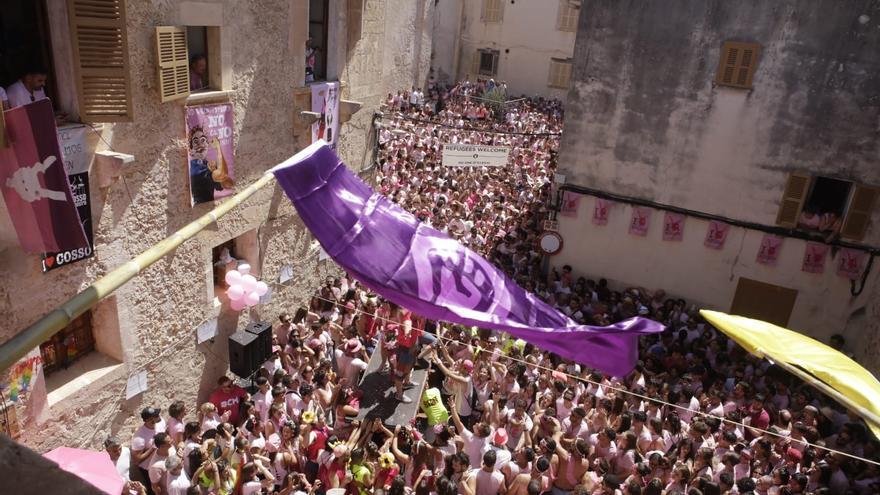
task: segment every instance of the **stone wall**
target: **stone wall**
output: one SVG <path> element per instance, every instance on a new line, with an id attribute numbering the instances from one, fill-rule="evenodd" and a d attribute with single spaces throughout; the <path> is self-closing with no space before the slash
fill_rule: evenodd
<path id="1" fill-rule="evenodd" d="M 566 183 L 765 225 L 774 225 L 788 174 L 796 171 L 880 186 L 878 128 L 880 104 L 880 0 L 852 2 L 786 0 L 777 2 L 680 0 L 667 1 L 585 0 L 582 7 L 559 166 Z M 877 341 L 868 324 L 876 313 L 877 269 L 875 265 L 862 294 L 851 295 L 849 281 L 835 275 L 836 250 L 828 257 L 824 275 L 801 272 L 805 241 L 786 238 L 778 266 L 770 267 L 755 262 L 762 231 L 732 228 L 723 251 L 703 247 L 707 222 L 689 217 L 682 243 L 661 241 L 663 211 L 655 211 L 647 238 L 627 234 L 631 207 L 616 203 L 607 228 L 591 224 L 592 198 L 582 200 L 580 218 L 562 218 L 559 225 L 567 246 L 553 264 L 571 263 L 581 274 L 612 279 L 622 284 L 659 288 L 718 310 L 729 311 L 739 278 L 746 277 L 799 291 L 789 325 L 824 341 L 834 332 L 842 332 L 862 361 L 877 367 L 877 355 L 864 344 Z M 751 91 L 714 85 L 722 43 L 727 40 L 759 43 L 761 49 Z M 877 211 L 863 243 L 880 246 Z"/>
<path id="2" fill-rule="evenodd" d="M 148 405 L 167 408 L 173 398 L 185 401 L 192 416 L 196 403 L 206 399 L 220 376 L 228 371 L 226 337 L 253 319 L 275 321 L 281 310 L 295 311 L 325 276 L 339 273 L 334 263 L 318 261 L 318 245 L 304 228 L 284 193 L 273 183 L 256 193 L 247 202 L 138 275 L 94 311 L 93 317 L 99 352 L 109 371 L 48 408 L 48 421 L 27 427 L 21 440 L 40 452 L 59 446 L 97 447 L 110 432 L 127 440 L 139 423 L 138 411 Z M 239 190 L 258 179 L 265 171 L 297 151 L 293 137 L 299 110 L 293 103 L 294 88 L 302 85 L 304 32 L 307 27 L 308 0 L 221 0 L 199 3 L 165 0 L 126 2 L 134 122 L 103 126 L 103 137 L 115 151 L 135 155 L 135 162 L 126 166 L 122 180 L 102 190 L 92 178 L 92 208 L 96 244 L 95 257 L 43 274 L 36 256 L 26 254 L 15 244 L 0 245 L 0 342 L 5 341 L 104 274 L 213 208 L 210 203 L 190 207 L 185 148 L 184 101 L 159 103 L 153 26 L 185 24 L 187 12 L 207 8 L 221 13 L 225 71 L 230 79 L 228 99 L 235 105 L 235 173 Z M 385 93 L 425 81 L 429 65 L 430 39 L 430 19 L 432 2 L 367 0 L 363 36 L 348 50 L 344 9 L 331 24 L 330 36 L 342 56 L 335 66 L 344 87 L 343 98 L 363 102 L 363 108 L 340 131 L 339 155 L 348 163 L 360 165 L 370 154 L 371 117 Z M 295 277 L 284 286 L 274 286 L 272 302 L 240 314 L 213 305 L 211 249 L 219 244 L 251 231 L 248 260 L 266 281 L 277 281 L 281 266 L 293 265 Z M 148 391 L 129 400 L 124 399 L 127 376 L 143 368 L 148 374 Z M 203 344 L 196 344 L 195 326 L 217 316 L 219 337 Z"/>

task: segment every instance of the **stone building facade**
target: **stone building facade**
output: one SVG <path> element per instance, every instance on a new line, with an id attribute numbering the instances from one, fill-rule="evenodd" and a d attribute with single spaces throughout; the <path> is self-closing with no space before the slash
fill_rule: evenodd
<path id="1" fill-rule="evenodd" d="M 103 184 L 98 183 L 100 159 L 91 160 L 91 195 L 95 242 L 95 256 L 42 274 L 38 257 L 21 251 L 4 209 L 0 226 L 0 343 L 7 340 L 103 275 L 213 208 L 213 203 L 189 206 L 184 106 L 227 101 L 234 105 L 235 173 L 239 191 L 311 141 L 310 89 L 305 81 L 306 39 L 314 36 L 314 18 L 322 17 L 325 78 L 341 81 L 342 116 L 337 152 L 354 169 L 365 169 L 370 163 L 373 143 L 372 117 L 386 93 L 427 82 L 434 2 L 427 0 L 278 0 L 236 1 L 124 0 L 130 86 L 131 117 L 129 122 L 98 123 L 88 139 L 90 156 L 110 149 L 134 157 Z M 183 400 L 191 408 L 208 397 L 220 375 L 228 373 L 227 336 L 252 320 L 276 321 L 280 311 L 296 312 L 323 278 L 339 271 L 330 261 L 319 261 L 319 247 L 299 220 L 283 192 L 273 183 L 126 284 L 91 310 L 88 330 L 94 336 L 94 349 L 65 369 L 46 374 L 46 391 L 33 390 L 28 403 L 42 404 L 43 416 L 34 422 L 22 418 L 21 442 L 41 452 L 57 446 L 98 447 L 109 433 L 127 440 L 140 422 L 138 412 L 148 404 L 165 409 L 173 399 Z M 190 26 L 205 34 L 213 90 L 164 103 L 160 102 L 155 28 L 159 26 Z M 283 267 L 291 269 L 292 279 L 281 285 L 272 283 L 272 301 L 237 314 L 214 295 L 216 248 L 228 242 L 238 258 L 249 262 L 264 281 L 277 282 Z M 75 116 L 77 112 L 69 39 L 67 2 L 46 2 L 54 50 L 52 60 L 57 89 L 56 106 Z M 146 371 L 147 390 L 126 401 L 126 386 L 131 376 Z M 197 344 L 196 327 L 216 318 L 218 333 L 214 339 Z M 315 16 L 314 8 L 324 9 L 323 16 Z"/>
<path id="2" fill-rule="evenodd" d="M 434 43 L 432 59 L 433 76 L 439 81 L 451 81 L 482 78 L 508 82 L 509 94 L 561 98 L 565 96 L 570 78 L 578 17 L 580 13 L 580 0 L 531 0 L 516 2 L 500 0 L 444 0 L 437 5 L 434 17 Z"/>
<path id="3" fill-rule="evenodd" d="M 878 267 L 869 263 L 880 247 L 877 188 L 880 184 L 878 129 L 880 110 L 880 2 L 784 1 L 771 3 L 748 0 L 732 3 L 694 0 L 654 1 L 585 0 L 582 6 L 560 161 L 565 189 L 581 195 L 577 217 L 559 217 L 566 248 L 554 260 L 555 265 L 571 264 L 579 274 L 607 278 L 615 284 L 662 289 L 705 307 L 771 318 L 823 341 L 841 332 L 858 359 L 877 370 Z M 806 211 L 815 207 L 834 210 L 843 223 L 834 241 L 801 225 Z M 847 246 L 863 253 L 860 277 L 854 282 L 837 274 L 836 267 Z M 803 265 L 808 242 L 828 246 L 823 274 L 804 271 Z M 767 234 L 783 238 L 776 266 L 759 263 L 756 256 Z M 731 225 L 723 249 L 709 249 L 703 244 L 712 219 Z M 662 241 L 666 211 L 686 215 L 681 241 Z M 653 212 L 646 236 L 629 234 L 635 205 Z M 606 226 L 592 220 L 596 196 L 611 201 Z"/>

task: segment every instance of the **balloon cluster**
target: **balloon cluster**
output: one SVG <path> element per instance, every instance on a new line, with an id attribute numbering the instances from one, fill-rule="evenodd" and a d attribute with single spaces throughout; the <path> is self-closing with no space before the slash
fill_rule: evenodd
<path id="1" fill-rule="evenodd" d="M 254 276 L 249 273 L 251 268 L 249 264 L 244 263 L 238 266 L 238 270 L 231 270 L 226 273 L 225 280 L 229 287 L 226 292 L 230 302 L 230 307 L 235 311 L 241 311 L 246 307 L 250 307 L 259 303 L 260 299 L 268 290 L 268 286 L 265 282 L 257 280 Z"/>

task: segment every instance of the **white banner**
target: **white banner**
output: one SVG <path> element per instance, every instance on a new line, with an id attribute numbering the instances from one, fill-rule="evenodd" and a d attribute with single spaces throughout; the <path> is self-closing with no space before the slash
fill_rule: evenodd
<path id="1" fill-rule="evenodd" d="M 503 167 L 507 165 L 510 148 L 501 146 L 462 144 L 443 144 L 442 165 L 449 167 Z"/>
<path id="2" fill-rule="evenodd" d="M 82 125 L 66 125 L 58 128 L 57 132 L 64 162 L 64 168 L 68 175 L 78 174 L 88 171 L 92 155 L 86 142 L 87 128 Z"/>

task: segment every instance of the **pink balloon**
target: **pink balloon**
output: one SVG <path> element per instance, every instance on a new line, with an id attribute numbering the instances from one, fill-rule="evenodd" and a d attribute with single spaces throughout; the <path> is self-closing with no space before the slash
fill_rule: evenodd
<path id="1" fill-rule="evenodd" d="M 257 282 L 256 278 L 252 275 L 248 274 L 243 276 L 240 283 L 245 292 L 251 292 L 255 289 Z"/>
<path id="2" fill-rule="evenodd" d="M 237 268 L 239 272 L 243 275 L 246 275 L 250 273 L 251 267 L 250 265 L 246 263 L 241 263 L 243 264 L 239 264 Z"/>
<path id="3" fill-rule="evenodd" d="M 230 303 L 230 308 L 235 311 L 239 311 L 243 310 L 246 306 L 243 300 L 239 299 L 240 300 L 232 300 Z"/>
<path id="4" fill-rule="evenodd" d="M 227 295 L 231 301 L 239 300 L 242 299 L 245 294 L 244 288 L 240 284 L 235 284 L 230 286 L 227 290 Z"/>
<path id="5" fill-rule="evenodd" d="M 226 273 L 225 278 L 226 283 L 231 286 L 233 285 L 240 284 L 242 276 L 241 273 L 235 270 L 231 270 Z"/>
<path id="6" fill-rule="evenodd" d="M 254 293 L 255 291 L 259 297 L 265 295 L 268 290 L 268 286 L 265 282 L 261 281 L 258 281 L 254 289 Z"/>
<path id="7" fill-rule="evenodd" d="M 259 295 L 255 292 L 250 292 L 245 295 L 244 300 L 245 304 L 247 304 L 247 306 L 253 306 L 259 303 L 259 299 L 260 299 Z"/>

